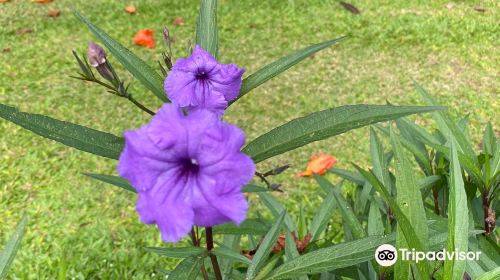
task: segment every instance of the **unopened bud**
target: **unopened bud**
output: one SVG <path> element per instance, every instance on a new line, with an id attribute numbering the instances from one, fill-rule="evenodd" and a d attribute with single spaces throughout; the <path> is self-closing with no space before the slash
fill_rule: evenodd
<path id="1" fill-rule="evenodd" d="M 103 78 L 112 82 L 115 80 L 114 76 L 109 64 L 106 59 L 106 54 L 103 48 L 96 44 L 92 42 L 90 42 L 88 50 L 88 56 L 89 64 L 96 69 Z"/>
<path id="2" fill-rule="evenodd" d="M 171 57 L 167 54 L 163 53 L 163 59 L 166 66 L 168 70 L 171 70 L 173 65 L 172 62 Z"/>
<path id="3" fill-rule="evenodd" d="M 163 32 L 164 38 L 166 45 L 167 49 L 170 50 L 171 48 L 171 40 L 169 32 L 169 29 L 166 27 L 164 27 Z"/>
<path id="4" fill-rule="evenodd" d="M 104 64 L 106 61 L 106 55 L 104 49 L 98 45 L 92 42 L 90 42 L 88 50 L 88 58 L 89 62 L 92 67 L 97 67 L 100 65 Z"/>

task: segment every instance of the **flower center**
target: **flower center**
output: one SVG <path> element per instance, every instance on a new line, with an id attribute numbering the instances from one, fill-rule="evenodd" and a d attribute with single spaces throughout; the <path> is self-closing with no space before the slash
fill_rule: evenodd
<path id="1" fill-rule="evenodd" d="M 208 79 L 208 74 L 204 71 L 200 71 L 202 72 L 198 72 L 196 75 L 196 79 L 200 80 L 204 80 Z"/>
<path id="2" fill-rule="evenodd" d="M 180 163 L 182 167 L 182 173 L 189 176 L 190 175 L 197 174 L 199 170 L 199 165 L 197 160 L 192 158 L 184 158 L 186 159 L 182 159 Z"/>

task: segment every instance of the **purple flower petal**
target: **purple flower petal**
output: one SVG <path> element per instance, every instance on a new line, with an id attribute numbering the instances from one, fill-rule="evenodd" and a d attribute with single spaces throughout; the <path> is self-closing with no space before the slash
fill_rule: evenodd
<path id="1" fill-rule="evenodd" d="M 148 224 L 157 224 L 164 241 L 175 242 L 187 234 L 193 225 L 210 226 L 231 221 L 239 224 L 244 220 L 248 206 L 241 191 L 242 187 L 250 181 L 255 171 L 254 162 L 240 151 L 246 140 L 243 132 L 235 126 L 222 122 L 213 113 L 198 108 L 185 117 L 180 108 L 172 104 L 165 104 L 148 124 L 134 131 L 126 131 L 125 136 L 125 147 L 120 157 L 118 168 L 119 175 L 127 179 L 138 192 L 137 211 L 142 222 Z"/>
<path id="2" fill-rule="evenodd" d="M 186 108 L 190 111 L 201 109 L 207 109 L 219 115 L 222 115 L 229 102 L 233 100 L 238 96 L 241 86 L 244 70 L 239 68 L 234 64 L 221 64 L 211 55 L 200 47 L 196 46 L 190 57 L 179 59 L 175 64 L 165 80 L 164 87 L 168 98 L 174 102 L 178 106 Z"/>

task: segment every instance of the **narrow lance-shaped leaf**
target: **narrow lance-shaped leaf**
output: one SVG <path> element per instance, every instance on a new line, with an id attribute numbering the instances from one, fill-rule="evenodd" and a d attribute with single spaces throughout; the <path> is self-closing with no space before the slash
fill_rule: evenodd
<path id="1" fill-rule="evenodd" d="M 449 137 L 453 137 L 457 142 L 459 149 L 478 166 L 480 162 L 478 162 L 471 144 L 468 140 L 464 132 L 443 112 L 436 112 L 432 115 L 436 121 L 438 125 L 439 129 L 443 135 L 447 135 Z M 434 106 L 440 106 L 427 92 L 422 86 L 415 82 L 414 83 L 417 90 L 424 98 L 429 105 Z"/>
<path id="2" fill-rule="evenodd" d="M 400 141 L 404 148 L 405 148 L 412 153 L 423 170 L 425 170 L 428 174 L 432 174 L 432 168 L 429 159 L 427 155 L 423 150 L 425 150 L 425 145 L 422 150 L 421 145 L 416 144 L 418 140 L 413 138 L 418 138 L 419 133 L 411 129 L 414 128 L 409 127 L 407 121 L 403 118 L 399 118 L 401 119 L 396 120 L 397 124 L 400 131 L 405 131 L 405 134 L 401 133 L 403 137 L 400 138 Z M 389 136 L 389 129 L 385 128 L 381 126 L 375 126 L 386 135 Z M 407 136 L 408 134 L 412 134 L 412 141 L 409 140 Z"/>
<path id="3" fill-rule="evenodd" d="M 383 244 L 389 243 L 394 240 L 393 236 L 374 236 L 343 243 L 329 247 L 316 250 L 300 256 L 290 261 L 285 263 L 278 267 L 269 275 L 268 280 L 284 279 L 288 279 L 308 274 L 315 274 L 340 268 L 347 267 L 362 263 L 374 258 L 374 253 L 377 247 Z"/>
<path id="4" fill-rule="evenodd" d="M 279 252 L 281 253 L 274 254 L 265 264 L 260 270 L 256 277 L 252 280 L 267 280 L 267 278 L 268 274 L 272 271 L 278 262 L 281 258 L 283 254 L 283 252 Z"/>
<path id="5" fill-rule="evenodd" d="M 400 228 L 410 248 L 414 248 L 418 251 L 425 251 L 425 250 L 412 225 L 408 218 L 395 201 L 390 195 L 385 187 L 378 180 L 375 175 L 370 172 L 364 170 L 358 166 L 354 164 L 355 167 L 362 175 L 381 195 L 388 204 L 394 213 Z M 417 265 L 421 275 L 425 275 L 424 280 L 429 274 L 429 270 L 428 266 L 426 262 L 419 262 Z"/>
<path id="6" fill-rule="evenodd" d="M 349 227 L 355 239 L 359 239 L 365 237 L 366 235 L 363 229 L 361 224 L 352 210 L 352 207 L 350 207 L 345 199 L 341 194 L 329 181 L 322 177 L 314 174 L 315 179 L 319 184 L 324 186 L 327 188 L 332 190 L 333 197 L 334 197 L 340 211 L 343 219 Z"/>
<path id="7" fill-rule="evenodd" d="M 76 11 L 75 14 L 83 23 L 85 23 L 90 30 L 108 49 L 126 69 L 146 87 L 154 93 L 161 101 L 165 102 L 169 101 L 163 89 L 163 78 L 152 68 L 141 59 L 111 37 L 102 30 L 93 24 L 86 18 Z"/>
<path id="8" fill-rule="evenodd" d="M 269 229 L 267 225 L 260 221 L 256 219 L 245 219 L 240 225 L 236 225 L 231 222 L 219 225 L 214 226 L 213 233 L 218 234 L 237 234 L 241 235 L 245 234 L 258 235 L 262 235 L 266 233 Z"/>
<path id="9" fill-rule="evenodd" d="M 296 244 L 290 231 L 286 231 L 285 246 L 285 254 L 287 262 L 292 260 L 300 256 L 300 255 L 296 247 Z M 296 280 L 309 280 L 308 276 L 304 275 L 301 276 L 293 279 Z"/>
<path id="10" fill-rule="evenodd" d="M 328 171 L 333 174 L 340 176 L 342 178 L 352 182 L 360 186 L 364 186 L 366 181 L 362 176 L 357 173 L 351 171 L 338 168 L 332 168 L 328 170 Z"/>
<path id="11" fill-rule="evenodd" d="M 370 127 L 370 151 L 372 159 L 373 172 L 377 177 L 383 184 L 384 186 L 388 188 L 389 192 L 391 192 L 391 182 L 389 176 L 388 166 L 385 163 L 385 157 L 382 144 L 379 139 L 373 127 Z"/>
<path id="12" fill-rule="evenodd" d="M 240 253 L 240 247 L 241 235 L 224 235 L 222 243 L 222 245 L 226 248 L 237 252 Z M 221 259 L 220 263 L 221 271 L 223 275 L 230 275 L 233 271 L 233 260 L 228 258 L 224 259 Z"/>
<path id="13" fill-rule="evenodd" d="M 239 253 L 232 250 L 228 248 L 223 247 L 219 247 L 215 249 L 210 252 L 212 253 L 218 257 L 223 258 L 230 259 L 237 262 L 245 264 L 251 264 L 251 261 L 247 258 Z"/>
<path id="14" fill-rule="evenodd" d="M 496 138 L 491 123 L 488 123 L 484 132 L 483 139 L 483 149 L 484 153 L 487 153 L 491 155 L 495 152 L 496 148 Z"/>
<path id="15" fill-rule="evenodd" d="M 284 221 L 286 228 L 292 232 L 296 232 L 297 231 L 297 227 L 288 213 L 286 213 L 285 208 L 269 194 L 267 193 L 260 192 L 258 194 L 260 198 L 266 206 L 272 213 L 275 218 L 279 218 L 282 212 L 285 212 L 285 219 Z"/>
<path id="16" fill-rule="evenodd" d="M 500 279 L 500 267 L 497 267 L 497 268 L 491 271 L 489 271 L 485 273 L 479 277 L 478 276 L 477 280 L 495 280 Z"/>
<path id="17" fill-rule="evenodd" d="M 200 271 L 201 264 L 203 260 L 203 256 L 198 256 L 196 257 L 189 257 L 181 261 L 168 275 L 168 280 L 196 280 L 197 277 Z"/>
<path id="18" fill-rule="evenodd" d="M 404 147 L 411 151 L 420 167 L 428 174 L 432 174 L 432 169 L 428 152 L 424 144 L 420 141 L 418 139 L 412 129 L 403 118 L 396 120 L 397 126 L 402 136 L 401 141 Z"/>
<path id="19" fill-rule="evenodd" d="M 257 250 L 254 256 L 251 264 L 248 268 L 245 280 L 249 280 L 254 279 L 259 270 L 264 264 L 267 259 L 279 236 L 282 225 L 285 217 L 286 211 L 283 211 L 272 227 L 266 235 Z"/>
<path id="20" fill-rule="evenodd" d="M 16 108 L 0 104 L 0 117 L 5 119 L 37 134 L 43 137 L 51 139 L 71 147 L 97 155 L 113 159 L 118 159 L 123 147 L 123 138 L 107 133 L 75 124 L 51 118 L 47 116 L 37 114 L 33 114 L 21 112 Z"/>
<path id="21" fill-rule="evenodd" d="M 327 41 L 307 47 L 289 55 L 281 58 L 265 66 L 249 76 L 244 79 L 241 88 L 239 96 L 232 103 L 242 97 L 253 89 L 261 85 L 276 76 L 313 54 L 323 49 L 333 45 L 341 41 L 347 37 L 342 37 Z"/>
<path id="22" fill-rule="evenodd" d="M 137 192 L 130 184 L 127 180 L 121 177 L 117 176 L 101 174 L 91 173 L 83 173 L 83 175 L 87 176 L 96 180 L 110 184 L 132 192 Z"/>
<path id="23" fill-rule="evenodd" d="M 448 243 L 447 248 L 448 252 L 452 252 L 456 251 L 461 252 L 468 252 L 468 219 L 467 196 L 465 190 L 461 169 L 459 163 L 455 142 L 451 140 L 451 152 L 449 193 L 450 199 L 448 206 Z M 445 260 L 444 265 L 444 279 L 461 279 L 464 273 L 466 265 L 465 260 L 454 259 L 456 260 Z"/>
<path id="24" fill-rule="evenodd" d="M 384 231 L 384 223 L 383 223 L 381 214 L 378 206 L 375 201 L 371 201 L 370 204 L 368 218 L 368 222 L 367 231 L 369 236 L 372 236 L 383 235 Z"/>
<path id="25" fill-rule="evenodd" d="M 20 249 L 22 239 L 24 235 L 25 229 L 27 222 L 27 217 L 28 216 L 24 215 L 21 220 L 18 224 L 14 233 L 10 238 L 6 246 L 0 253 L 0 279 L 4 279 L 6 277 L 8 270 L 12 263 L 18 250 Z"/>
<path id="26" fill-rule="evenodd" d="M 206 252 L 206 250 L 202 248 L 198 247 L 174 247 L 170 248 L 158 247 L 147 247 L 144 249 L 148 252 L 152 253 L 173 258 L 183 258 L 201 255 Z"/>
<path id="27" fill-rule="evenodd" d="M 218 40 L 217 17 L 217 0 L 200 0 L 200 12 L 198 18 L 196 33 L 196 43 L 205 50 L 210 53 L 216 58 L 218 54 Z"/>
<path id="28" fill-rule="evenodd" d="M 312 220 L 309 232 L 312 236 L 312 240 L 317 240 L 321 234 L 325 229 L 331 217 L 337 206 L 335 202 L 334 191 L 333 187 L 328 186 L 329 188 L 327 195 L 318 209 Z"/>
<path id="29" fill-rule="evenodd" d="M 409 220 L 415 233 L 419 237 L 420 244 L 424 245 L 424 241 L 428 239 L 428 232 L 426 216 L 424 207 L 420 191 L 415 181 L 415 175 L 412 167 L 404 152 L 403 148 L 398 137 L 394 132 L 391 125 L 390 130 L 390 136 L 395 158 L 396 186 L 397 194 L 397 202 L 401 210 Z M 405 248 L 414 249 L 410 246 L 410 243 L 403 231 L 404 225 L 398 224 L 396 244 L 398 248 Z M 410 263 L 406 261 L 398 260 L 395 269 L 395 277 L 404 277 L 409 274 L 407 270 L 410 266 Z M 427 262 L 423 261 L 418 264 L 427 268 Z M 424 274 L 420 277 L 426 278 L 429 274 Z M 419 272 L 423 272 L 422 268 Z"/>
<path id="30" fill-rule="evenodd" d="M 256 163 L 272 157 L 316 141 L 322 140 L 332 136 L 340 134 L 353 129 L 379 122 L 396 119 L 410 114 L 421 113 L 443 109 L 443 107 L 398 106 L 384 105 L 348 105 L 313 113 L 307 116 L 295 119 L 260 136 L 249 143 L 242 151 L 251 156 Z"/>
<path id="31" fill-rule="evenodd" d="M 461 152 L 457 150 L 459 161 L 462 165 L 464 169 L 466 169 L 468 173 L 476 182 L 480 183 L 485 184 L 484 179 L 482 176 L 481 171 L 472 160 Z M 426 143 L 427 145 L 445 155 L 446 158 L 451 159 L 450 151 L 446 146 L 435 144 L 430 143 Z"/>

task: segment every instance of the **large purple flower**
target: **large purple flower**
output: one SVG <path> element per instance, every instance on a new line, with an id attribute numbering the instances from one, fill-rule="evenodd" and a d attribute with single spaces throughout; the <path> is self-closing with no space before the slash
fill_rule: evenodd
<path id="1" fill-rule="evenodd" d="M 221 64 L 211 55 L 200 47 L 196 46 L 190 57 L 178 59 L 166 79 L 164 84 L 165 90 L 169 99 L 179 106 L 184 107 L 191 111 L 197 109 L 207 109 L 220 115 L 222 115 L 229 102 L 233 100 L 238 96 L 242 82 L 241 78 L 245 70 L 239 68 L 234 64 Z"/>
<path id="2" fill-rule="evenodd" d="M 149 123 L 137 130 L 125 131 L 125 147 L 120 157 L 118 168 L 119 175 L 129 180 L 138 193 L 137 209 L 142 223 L 157 225 L 165 242 L 175 242 L 187 234 L 194 225 L 207 227 L 231 221 L 238 224 L 244 220 L 247 212 L 247 202 L 241 191 L 242 187 L 250 181 L 254 173 L 255 167 L 253 161 L 240 151 L 245 141 L 244 133 L 236 126 L 222 122 L 211 112 L 204 110 L 197 110 L 185 116 L 180 108 L 172 104 L 165 104 Z"/>

